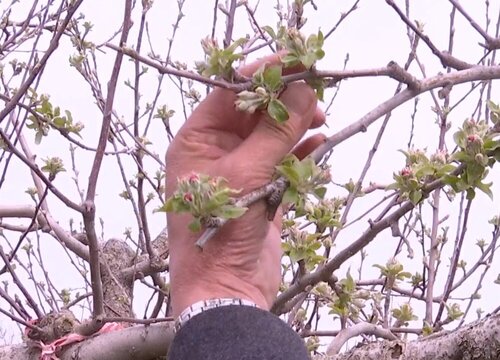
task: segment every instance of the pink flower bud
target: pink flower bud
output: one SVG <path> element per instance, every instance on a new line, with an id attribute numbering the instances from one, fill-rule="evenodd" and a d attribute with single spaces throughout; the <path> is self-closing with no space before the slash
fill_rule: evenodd
<path id="1" fill-rule="evenodd" d="M 479 142 L 477 141 L 480 140 L 478 135 L 476 134 L 472 134 L 467 136 L 467 142 L 471 143 L 475 142 Z"/>
<path id="2" fill-rule="evenodd" d="M 200 180 L 199 175 L 195 173 L 191 173 L 188 177 L 188 181 L 190 184 L 194 184 L 199 182 Z"/>
<path id="3" fill-rule="evenodd" d="M 193 196 L 190 192 L 184 194 L 183 199 L 186 202 L 191 203 L 193 200 Z"/>
<path id="4" fill-rule="evenodd" d="M 410 167 L 406 167 L 404 168 L 400 171 L 400 175 L 404 177 L 409 177 L 414 174 L 413 173 L 412 169 Z"/>

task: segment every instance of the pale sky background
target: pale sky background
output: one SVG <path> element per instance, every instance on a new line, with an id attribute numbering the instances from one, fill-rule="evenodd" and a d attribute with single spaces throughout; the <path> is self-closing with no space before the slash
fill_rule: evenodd
<path id="1" fill-rule="evenodd" d="M 318 65 L 319 69 L 342 70 L 345 57 L 349 54 L 348 69 L 358 69 L 382 67 L 392 60 L 403 66 L 410 51 L 406 28 L 395 12 L 382 0 L 362 0 L 358 9 L 345 20 L 324 45 L 326 56 Z M 85 83 L 75 69 L 69 66 L 68 57 L 74 53 L 68 40 L 64 40 L 46 69 L 38 93 L 50 93 L 52 103 L 72 112 L 74 119 L 86 124 L 82 135 L 88 145 L 95 146 L 102 118 Z M 397 85 L 395 81 L 382 78 L 363 78 L 344 81 L 327 117 L 327 125 L 318 130 L 330 135 L 357 120 L 380 103 L 391 97 Z M 124 189 L 114 157 L 105 157 L 98 184 L 97 217 L 104 219 L 105 238 L 122 237 L 125 227 L 131 227 L 134 235 L 137 231 L 130 204 L 117 195 Z M 365 180 L 385 184 L 392 182 L 392 173 L 404 167 L 404 156 L 396 150 L 407 148 L 411 123 L 410 115 L 414 104 L 410 101 L 394 111 L 381 145 Z M 172 60 L 184 62 L 192 68 L 195 61 L 204 58 L 198 41 L 211 33 L 214 1 L 186 0 L 183 11 L 186 17 L 182 20 L 173 45 Z M 380 120 L 365 133 L 358 135 L 336 147 L 331 159 L 333 180 L 340 184 L 358 178 L 379 128 Z M 500 184 L 493 187 L 495 201 L 479 192 L 473 206 L 462 258 L 472 265 L 481 253 L 475 243 L 478 238 L 491 239 L 491 228 L 486 221 L 499 213 Z M 425 23 L 425 32 L 439 49 L 445 50 L 448 46 L 449 16 L 451 6 L 448 1 L 419 0 L 411 2 L 411 18 Z M 86 0 L 80 10 L 95 26 L 87 39 L 99 44 L 109 38 L 121 24 L 123 13 L 123 2 Z M 170 0 L 157 1 L 148 15 L 151 39 L 155 52 L 164 56 L 177 12 L 177 2 Z M 48 156 L 62 156 L 68 172 L 58 175 L 55 183 L 71 199 L 79 201 L 73 181 L 67 143 L 54 130 L 38 145 L 31 145 L 39 160 Z M 430 94 L 422 94 L 415 120 L 414 144 L 416 148 L 427 148 L 430 154 L 437 148 L 438 134 Z M 307 25 L 302 29 L 306 35 L 321 29 L 326 33 L 338 19 L 341 12 L 350 8 L 355 1 L 316 0 L 318 11 L 306 6 Z M 0 203 L 5 204 L 31 204 L 30 198 L 24 192 L 32 183 L 27 169 L 15 160 L 10 166 L 7 180 L 0 190 Z M 454 56 L 471 63 L 478 62 L 483 49 L 477 45 L 482 39 L 457 12 L 455 20 Z M 50 242 L 45 253 L 47 270 L 58 287 L 74 287 L 75 268 L 60 265 L 68 259 L 54 239 L 43 236 L 42 240 Z M 378 277 L 378 270 L 371 268 L 374 263 L 384 264 L 392 255 L 398 240 L 385 231 L 369 247 L 364 279 Z M 131 121 L 133 112 L 133 93 L 123 82 L 133 77 L 133 63 L 124 58 L 114 109 L 127 123 Z M 499 305 L 496 296 L 498 289 L 492 282 L 500 271 L 499 262 L 494 262 L 481 291 L 483 297 L 473 305 L 473 309 L 480 307 L 487 312 Z M 170 123 L 176 130 L 184 121 L 178 91 L 166 77 L 159 102 L 177 111 Z M 473 113 L 478 96 L 477 91 L 450 114 L 452 129 L 446 136 L 450 140 L 457 127 Z M 163 125 L 156 120 L 148 137 L 154 143 L 148 148 L 163 157 L 168 144 Z M 53 215 L 66 229 L 70 218 L 80 223 L 79 215 L 68 210 L 53 196 L 49 196 L 49 207 Z M 445 70 L 421 40 L 418 53 L 429 76 Z M 441 217 L 448 214 L 450 250 L 455 237 L 458 201 L 450 204 L 443 197 Z M 276 25 L 277 18 L 274 9 L 276 1 L 262 1 L 256 16 L 261 25 Z M 337 239 L 337 248 L 341 249 L 358 237 L 367 226 L 367 218 L 343 233 Z M 104 90 L 114 57 L 113 50 L 102 49 L 106 52 L 98 55 L 100 77 Z M 78 149 L 76 157 L 80 173 L 80 185 L 85 188 L 91 165 L 91 155 Z M 143 105 L 151 99 L 156 89 L 157 72 L 151 68 L 142 83 Z M 472 0 L 461 3 L 483 27 L 485 22 L 484 2 Z M 242 37 L 250 31 L 245 11 L 239 8 L 235 23 L 234 38 Z M 378 194 L 358 200 L 349 217 L 353 219 L 370 207 L 382 195 Z M 407 259 L 404 251 L 399 257 L 409 271 L 421 270 L 421 251 L 417 244 L 413 244 L 417 256 L 412 260 Z M 164 214 L 150 214 L 150 232 L 154 237 L 165 225 Z M 134 12 L 134 25 L 127 45 L 135 46 L 140 11 L 138 3 Z M 354 256 L 336 275 L 343 278 L 349 266 L 354 275 L 359 264 L 359 256 Z M 453 296 L 465 296 L 476 286 L 477 276 L 470 279 L 461 291 L 454 292 Z M 499 10 L 500 0 L 494 0 L 490 3 L 491 33 Z M 471 86 L 466 84 L 454 88 L 451 97 L 453 105 Z M 223 13 L 218 12 L 217 38 L 222 41 L 225 25 Z M 135 310 L 138 316 L 142 316 L 144 299 L 136 290 Z M 124 159 L 130 176 L 136 171 L 131 159 Z M 328 195 L 345 195 L 343 190 L 332 186 Z M 417 78 L 423 77 L 414 62 L 410 70 Z M 498 87 L 494 85 L 492 100 L 500 102 Z M 0 327 L 10 327 L 10 320 L 0 316 Z M 447 255 L 443 255 L 441 269 L 446 271 L 449 264 Z M 156 164 L 147 159 L 151 176 L 157 170 Z M 439 279 L 435 293 L 440 294 L 445 277 Z M 142 54 L 149 54 L 149 45 L 144 41 Z M 498 166 L 488 179 L 498 179 Z M 331 89 L 327 94 L 323 108 L 334 93 Z M 321 327 L 332 328 L 325 316 Z M 30 1 L 22 0 L 18 8 L 30 5 Z M 0 281 L 7 280 L 8 276 L 2 275 Z M 196 87 L 204 94 L 204 86 Z M 399 6 L 404 7 L 404 1 L 398 1 Z M 258 54 L 266 54 L 268 48 Z M 476 315 L 472 310 L 470 319 Z"/>

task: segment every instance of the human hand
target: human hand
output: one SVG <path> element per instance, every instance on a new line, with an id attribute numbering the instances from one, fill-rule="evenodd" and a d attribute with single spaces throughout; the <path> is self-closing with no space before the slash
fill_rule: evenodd
<path id="1" fill-rule="evenodd" d="M 287 106 L 290 118 L 285 123 L 279 124 L 262 112 L 251 114 L 236 111 L 234 104 L 236 97 L 233 92 L 216 88 L 195 110 L 170 144 L 166 157 L 166 192 L 169 197 L 176 189 L 177 179 L 193 172 L 224 177 L 232 189 L 241 189 L 243 195 L 270 182 L 276 166 L 291 151 L 300 158 L 305 157 L 325 139 L 321 134 L 313 136 L 296 146 L 307 130 L 322 125 L 325 119 L 323 114 L 317 107 L 316 97 L 312 89 L 304 83 L 289 84 L 279 99 Z M 168 213 L 167 218 L 170 254 L 170 276 L 173 312 L 175 316 L 190 305 L 198 301 L 214 298 L 241 298 L 253 301 L 262 309 L 270 308 L 279 288 L 281 266 L 281 213 L 277 214 L 273 222 L 267 221 L 265 200 L 251 206 L 241 218 L 231 221 L 220 229 L 216 236 L 207 243 L 202 251 L 194 245 L 201 233 L 193 233 L 187 228 L 191 216 Z M 274 54 L 244 67 L 239 71 L 244 75 L 250 76 L 263 64 L 275 65 L 280 64 L 279 54 Z M 289 73 L 295 69 L 284 69 Z"/>

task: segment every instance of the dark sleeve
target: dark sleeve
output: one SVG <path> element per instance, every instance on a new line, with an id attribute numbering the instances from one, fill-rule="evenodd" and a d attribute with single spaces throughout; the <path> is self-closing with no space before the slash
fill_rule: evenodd
<path id="1" fill-rule="evenodd" d="M 168 360 L 305 360 L 309 358 L 304 342 L 301 337 L 279 318 L 268 312 L 260 309 L 247 306 L 225 306 L 208 310 L 190 319 L 176 334 L 169 350 Z"/>

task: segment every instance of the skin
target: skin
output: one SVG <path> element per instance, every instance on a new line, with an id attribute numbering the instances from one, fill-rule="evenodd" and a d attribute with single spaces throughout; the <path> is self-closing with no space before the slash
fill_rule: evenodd
<path id="1" fill-rule="evenodd" d="M 270 182 L 276 166 L 291 150 L 301 159 L 324 141 L 324 135 L 317 134 L 298 144 L 308 129 L 320 126 L 326 121 L 324 115 L 317 107 L 317 99 L 312 89 L 304 83 L 295 83 L 289 85 L 279 98 L 287 107 L 290 117 L 284 124 L 278 124 L 261 111 L 251 114 L 239 112 L 234 108 L 235 94 L 225 89 L 216 89 L 199 105 L 179 131 L 169 147 L 166 157 L 166 195 L 170 196 L 176 188 L 178 178 L 194 172 L 227 178 L 230 188 L 241 189 L 243 195 Z M 261 308 L 268 310 L 275 298 L 280 284 L 281 258 L 281 213 L 277 214 L 273 222 L 266 220 L 266 203 L 262 200 L 251 207 L 244 216 L 227 224 L 208 242 L 203 251 L 196 247 L 195 242 L 202 233 L 195 234 L 187 230 L 191 215 L 167 214 L 170 252 L 170 275 L 173 315 L 177 316 L 186 308 L 197 301 L 220 297 L 241 298 L 253 301 Z M 278 53 L 241 68 L 240 73 L 250 76 L 264 63 L 271 65 L 281 63 Z M 304 70 L 297 68 L 288 70 L 287 73 Z"/>

